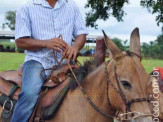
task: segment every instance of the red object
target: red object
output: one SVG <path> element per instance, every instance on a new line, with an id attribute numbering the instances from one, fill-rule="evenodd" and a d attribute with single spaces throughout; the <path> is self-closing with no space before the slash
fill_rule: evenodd
<path id="1" fill-rule="evenodd" d="M 160 77 L 158 81 L 160 89 L 160 90 L 163 94 L 163 68 L 159 67 L 155 69 L 154 70 L 154 71 L 158 71 L 160 73 L 159 76 L 160 74 L 159 78 Z"/>
<path id="2" fill-rule="evenodd" d="M 159 71 L 162 81 L 163 79 L 163 68 L 159 67 L 158 66 L 155 70 L 154 68 L 154 71 Z"/>

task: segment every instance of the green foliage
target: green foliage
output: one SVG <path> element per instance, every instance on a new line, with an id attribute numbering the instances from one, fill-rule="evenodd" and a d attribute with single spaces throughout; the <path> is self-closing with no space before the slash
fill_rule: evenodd
<path id="1" fill-rule="evenodd" d="M 116 38 L 111 39 L 115 42 L 115 43 L 121 50 L 125 50 L 125 46 L 123 46 L 123 40 Z"/>
<path id="2" fill-rule="evenodd" d="M 10 49 L 15 50 L 15 43 L 13 42 L 0 42 L 1 45 L 3 45 L 3 48 L 6 49 L 9 47 Z"/>
<path id="3" fill-rule="evenodd" d="M 159 36 L 158 36 L 156 41 L 158 45 L 163 45 L 163 34 Z"/>
<path id="4" fill-rule="evenodd" d="M 2 24 L 2 29 L 6 29 L 5 28 L 7 25 L 11 30 L 15 30 L 15 23 L 16 11 L 9 11 L 5 13 L 5 21 L 7 22 Z"/>
<path id="5" fill-rule="evenodd" d="M 156 16 L 156 20 L 158 27 L 161 23 L 162 27 L 162 34 L 163 32 L 163 0 L 156 0 L 158 1 L 154 0 L 141 0 L 141 6 L 146 7 L 150 13 L 158 15 Z"/>
<path id="6" fill-rule="evenodd" d="M 123 7 L 126 2 L 127 4 L 129 0 L 88 0 L 88 1 L 85 7 L 87 8 L 91 8 L 89 12 L 86 13 L 86 26 L 89 26 L 97 28 L 98 24 L 97 26 L 96 21 L 99 19 L 107 20 L 110 16 L 111 15 L 115 17 L 118 21 L 123 21 L 122 17 L 126 14 L 125 13 L 123 10 Z"/>
<path id="7" fill-rule="evenodd" d="M 156 58 L 163 59 L 163 35 L 160 35 L 160 37 L 159 35 L 155 41 L 151 41 L 150 44 L 144 43 L 142 45 L 142 53 L 144 57 L 152 58 Z"/>
<path id="8" fill-rule="evenodd" d="M 2 51 L 5 52 L 15 52 L 15 51 L 23 53 L 24 51 L 24 49 L 16 48 L 16 46 L 15 42 L 1 41 L 0 40 L 0 45 L 2 45 L 4 50 Z"/>

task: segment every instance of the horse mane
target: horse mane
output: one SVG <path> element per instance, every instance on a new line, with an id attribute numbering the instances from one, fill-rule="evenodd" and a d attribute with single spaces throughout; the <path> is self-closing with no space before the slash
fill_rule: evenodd
<path id="1" fill-rule="evenodd" d="M 74 70 L 74 72 L 78 80 L 81 84 L 85 81 L 84 80 L 88 74 L 92 72 L 96 67 L 95 60 L 93 59 L 92 61 L 92 58 L 89 62 L 88 60 L 84 62 L 84 65 L 79 67 L 78 69 Z M 73 90 L 78 87 L 78 85 L 73 75 L 71 74 L 73 73 L 70 73 L 71 79 L 70 80 L 70 84 L 69 88 L 72 90 Z"/>
<path id="2" fill-rule="evenodd" d="M 80 66 L 78 69 L 74 70 L 74 72 L 78 80 L 81 84 L 85 81 L 84 80 L 88 75 L 89 74 L 94 71 L 95 71 L 95 67 L 96 69 L 99 65 L 97 64 L 101 64 L 99 61 L 100 57 L 95 57 L 97 58 L 93 58 L 90 60 L 85 61 L 83 66 Z M 70 84 L 69 88 L 72 90 L 73 90 L 78 87 L 78 85 L 74 77 L 71 72 L 69 72 L 71 77 L 70 80 Z M 125 51 L 127 56 L 131 56 L 133 54 L 129 51 Z"/>

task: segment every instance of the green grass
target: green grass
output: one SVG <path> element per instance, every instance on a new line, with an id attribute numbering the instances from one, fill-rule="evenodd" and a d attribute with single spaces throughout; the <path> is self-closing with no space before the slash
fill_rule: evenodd
<path id="1" fill-rule="evenodd" d="M 143 62 L 142 63 L 144 67 L 147 72 L 148 73 L 149 73 L 155 68 L 159 67 L 163 67 L 163 60 L 158 60 L 154 59 L 148 60 L 150 59 L 145 59 L 141 61 Z"/>
<path id="2" fill-rule="evenodd" d="M 10 70 L 14 70 L 18 69 L 18 67 L 22 64 L 24 60 L 25 54 L 21 53 L 4 53 L 0 52 L 0 71 Z M 163 67 L 163 60 L 159 60 L 149 59 L 151 60 L 147 59 L 143 59 L 145 60 L 142 60 L 142 63 L 148 74 L 149 73 L 153 70 L 154 67 Z M 89 57 L 79 57 L 78 59 L 83 65 L 83 62 L 90 59 Z"/>
<path id="3" fill-rule="evenodd" d="M 19 68 L 17 67 L 21 66 L 19 65 L 23 63 L 25 55 L 21 53 L 0 53 L 0 71 L 11 70 L 15 70 Z"/>

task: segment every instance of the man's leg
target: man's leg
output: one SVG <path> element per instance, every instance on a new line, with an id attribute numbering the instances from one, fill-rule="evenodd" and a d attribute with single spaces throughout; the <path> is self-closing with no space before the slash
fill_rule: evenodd
<path id="1" fill-rule="evenodd" d="M 22 90 L 20 94 L 19 93 L 18 101 L 15 107 L 12 119 L 12 122 L 28 122 L 33 111 L 35 105 L 39 97 L 39 96 L 41 89 L 42 86 L 44 82 L 43 78 L 41 78 L 40 73 L 43 68 L 43 67 L 39 62 L 32 60 L 33 61 L 29 61 L 24 64 L 23 74 L 22 81 Z"/>

